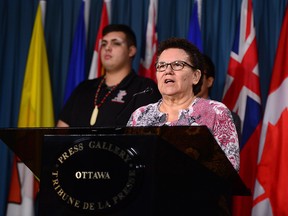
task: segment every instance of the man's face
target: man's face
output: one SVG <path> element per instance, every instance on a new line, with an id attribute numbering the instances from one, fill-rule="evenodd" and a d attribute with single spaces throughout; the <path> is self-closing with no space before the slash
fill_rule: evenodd
<path id="1" fill-rule="evenodd" d="M 207 74 L 206 76 L 205 71 L 203 75 L 203 80 L 201 88 L 201 90 L 197 95 L 198 97 L 209 98 L 209 89 L 212 88 L 213 82 L 214 82 L 214 78 L 210 76 L 211 77 L 207 77 Z"/>
<path id="2" fill-rule="evenodd" d="M 136 53 L 131 52 L 131 47 L 128 47 L 125 35 L 123 32 L 110 32 L 104 36 L 101 42 L 101 46 L 100 51 L 102 65 L 103 65 L 106 71 L 110 71 L 119 70 L 124 67 L 131 64 L 131 60 L 130 58 Z"/>

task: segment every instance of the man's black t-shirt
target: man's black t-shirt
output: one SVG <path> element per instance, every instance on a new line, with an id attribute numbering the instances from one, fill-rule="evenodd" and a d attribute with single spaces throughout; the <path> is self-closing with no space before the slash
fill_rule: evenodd
<path id="1" fill-rule="evenodd" d="M 161 97 L 156 84 L 153 80 L 136 75 L 135 72 L 130 72 L 109 95 L 100 107 L 96 123 L 95 123 L 94 127 L 106 127 L 125 126 L 129 119 L 133 111 L 140 107 L 148 104 L 157 102 Z M 60 114 L 60 120 L 64 121 L 71 127 L 90 127 L 90 119 L 95 106 L 94 103 L 96 91 L 103 77 L 92 80 L 86 80 L 79 84 L 73 92 L 64 107 Z M 98 95 L 97 104 L 101 103 L 101 102 L 109 90 L 109 87 L 103 84 Z M 152 93 L 144 93 L 133 96 L 135 94 L 144 91 L 147 87 L 151 87 L 153 89 Z"/>

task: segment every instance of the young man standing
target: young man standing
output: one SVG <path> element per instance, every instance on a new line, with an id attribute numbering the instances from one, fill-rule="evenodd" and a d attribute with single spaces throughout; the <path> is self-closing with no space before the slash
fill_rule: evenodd
<path id="1" fill-rule="evenodd" d="M 125 126 L 132 112 L 139 107 L 159 100 L 160 96 L 156 83 L 150 79 L 138 76 L 132 68 L 132 62 L 137 50 L 136 45 L 136 38 L 134 33 L 128 26 L 120 24 L 112 24 L 107 26 L 103 30 L 103 37 L 100 51 L 101 61 L 105 71 L 103 76 L 92 80 L 85 80 L 75 89 L 62 110 L 57 125 L 59 127 L 86 127 L 90 126 L 101 127 L 106 127 Z"/>

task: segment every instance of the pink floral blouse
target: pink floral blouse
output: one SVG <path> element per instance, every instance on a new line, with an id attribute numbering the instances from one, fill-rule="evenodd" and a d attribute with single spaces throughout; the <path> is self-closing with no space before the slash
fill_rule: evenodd
<path id="1" fill-rule="evenodd" d="M 222 103 L 214 100 L 200 98 L 196 98 L 193 102 L 188 109 L 180 110 L 178 120 L 174 122 L 167 122 L 167 114 L 160 112 L 159 107 L 162 102 L 162 99 L 155 103 L 144 106 L 139 108 L 133 112 L 126 126 L 161 126 L 165 125 L 174 126 L 182 126 L 205 125 L 208 127 L 219 145 L 222 149 L 233 166 L 238 172 L 240 165 L 239 146 L 238 137 L 235 125 L 234 124 L 230 110 Z"/>

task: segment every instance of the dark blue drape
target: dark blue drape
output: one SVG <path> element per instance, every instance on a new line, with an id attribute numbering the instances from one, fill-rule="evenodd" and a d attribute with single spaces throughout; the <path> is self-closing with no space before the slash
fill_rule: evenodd
<path id="1" fill-rule="evenodd" d="M 287 0 L 269 1 L 259 1 L 253 0 L 254 8 L 256 31 L 256 36 L 258 45 L 259 67 L 261 91 L 262 91 L 262 100 L 263 106 L 265 106 L 268 90 L 269 85 L 274 62 L 275 55 L 277 47 L 283 18 L 284 18 L 285 8 L 287 4 Z"/>
<path id="2" fill-rule="evenodd" d="M 20 0 L 1 0 L 0 3 L 0 127 L 16 127 L 17 125 L 21 93 L 22 85 L 26 63 L 26 59 L 29 47 L 32 29 L 36 10 L 37 2 L 33 0 L 28 0 L 24 1 Z M 4 143 L 0 142 L 0 216 L 4 215 L 6 204 L 6 198 L 9 187 L 11 163 L 11 153 L 5 145 Z"/>
<path id="3" fill-rule="evenodd" d="M 29 44 L 38 0 L 0 0 L 0 127 L 16 127 L 17 123 L 21 92 Z M 47 0 L 45 27 L 45 33 L 49 65 L 52 83 L 55 114 L 56 120 L 62 105 L 65 84 L 74 32 L 76 27 L 79 8 L 82 0 Z M 203 0 L 201 25 L 204 51 L 214 62 L 217 70 L 215 84 L 213 88 L 212 99 L 221 100 L 225 81 L 227 68 L 237 20 L 240 13 L 241 0 Z M 287 0 L 268 1 L 258 0 L 253 0 L 255 26 L 258 46 L 259 66 L 263 106 L 265 105 L 277 45 Z M 158 41 L 174 36 L 187 38 L 189 23 L 193 5 L 193 0 L 159 0 L 158 7 Z M 138 70 L 141 55 L 144 51 L 146 28 L 149 0 L 112 0 L 112 23 L 124 23 L 130 25 L 137 35 L 137 41 L 138 53 L 133 63 L 134 68 Z M 86 68 L 88 74 L 101 13 L 102 0 L 90 0 L 89 29 L 87 29 Z M 6 170 L 10 168 L 10 153 L 4 144 L 0 142 L 0 216 L 4 216 L 9 179 L 9 174 Z"/>
<path id="4" fill-rule="evenodd" d="M 223 88 L 225 84 L 225 78 L 229 60 L 230 52 L 234 39 L 234 34 L 236 26 L 237 21 L 240 14 L 241 0 L 229 1 L 221 0 L 216 1 L 203 1 L 202 11 L 203 11 L 201 26 L 202 33 L 203 39 L 204 52 L 210 57 L 215 64 L 216 76 L 211 97 L 214 99 L 221 100 L 223 92 Z"/>

